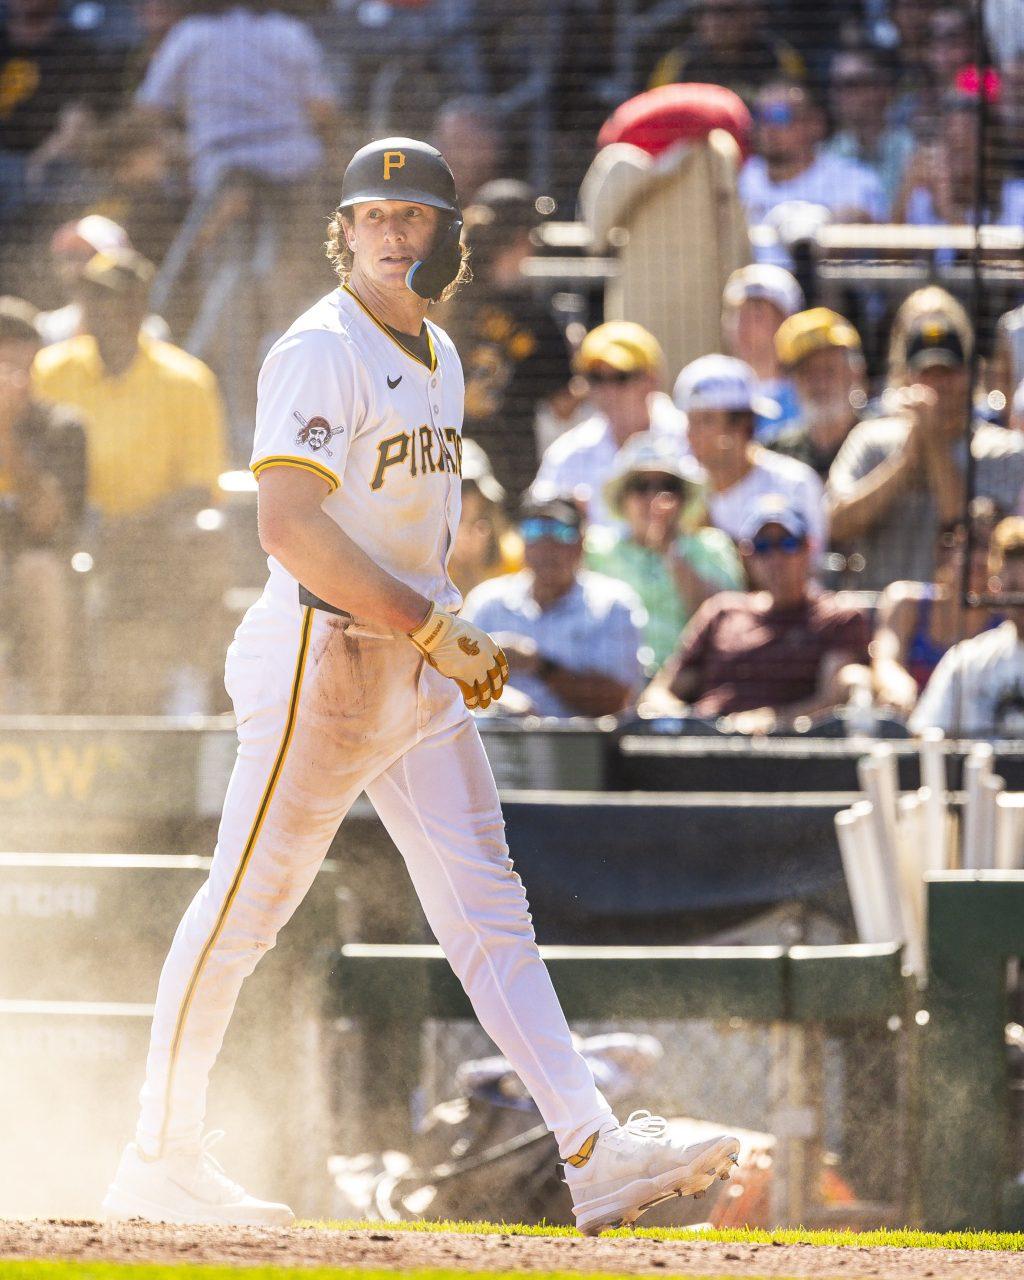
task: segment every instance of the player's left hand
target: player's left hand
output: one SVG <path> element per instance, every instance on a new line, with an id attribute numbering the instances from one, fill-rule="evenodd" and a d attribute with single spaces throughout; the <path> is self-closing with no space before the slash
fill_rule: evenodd
<path id="1" fill-rule="evenodd" d="M 485 708 L 500 697 L 509 675 L 509 665 L 503 650 L 487 633 L 454 615 L 432 606 L 425 620 L 409 633 L 409 638 L 440 673 L 454 680 L 459 686 L 468 709 Z"/>

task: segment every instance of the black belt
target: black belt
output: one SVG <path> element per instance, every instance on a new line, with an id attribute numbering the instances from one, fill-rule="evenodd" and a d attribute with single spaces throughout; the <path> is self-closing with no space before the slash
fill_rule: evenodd
<path id="1" fill-rule="evenodd" d="M 344 618 L 351 620 L 353 616 L 348 612 L 336 607 L 321 599 L 299 584 L 298 589 L 298 597 L 300 606 L 313 608 Z"/>

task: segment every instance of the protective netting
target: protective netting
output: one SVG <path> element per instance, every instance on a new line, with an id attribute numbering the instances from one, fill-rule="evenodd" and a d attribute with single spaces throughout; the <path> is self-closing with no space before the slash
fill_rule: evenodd
<path id="1" fill-rule="evenodd" d="M 521 563 L 521 547 L 509 529 L 523 493 L 569 492 L 603 526 L 602 488 L 611 468 L 569 447 L 569 432 L 607 414 L 610 395 L 577 347 L 601 319 L 642 323 L 661 344 L 663 389 L 693 357 L 729 349 L 749 361 L 781 415 L 757 427 L 767 445 L 780 425 L 798 429 L 779 448 L 814 468 L 836 491 L 879 459 L 860 450 L 830 477 L 830 466 L 854 422 L 893 411 L 891 394 L 926 349 L 947 365 L 938 403 L 1015 432 L 1014 394 L 1024 372 L 1024 319 L 1017 313 L 1024 228 L 1024 10 L 1015 0 L 822 2 L 721 0 L 555 0 L 506 12 L 481 0 L 311 0 L 288 4 L 110 0 L 107 4 L 10 0 L 0 27 L 0 293 L 27 301 L 3 305 L 0 492 L 5 710 L 173 712 L 226 710 L 219 674 L 222 647 L 262 580 L 249 466 L 258 365 L 275 337 L 335 280 L 321 248 L 348 158 L 367 139 L 403 132 L 435 141 L 453 165 L 477 278 L 436 316 L 456 337 L 467 378 L 465 434 L 486 450 L 466 464 L 467 515 L 451 568 L 463 588 Z M 834 508 L 823 580 L 864 592 L 863 608 L 896 577 L 927 581 L 935 565 L 935 536 L 980 497 L 988 503 L 975 543 L 1019 502 L 1019 442 L 977 433 L 976 464 L 920 483 L 900 515 L 879 531 Z M 853 324 L 864 358 L 848 385 L 825 371 L 819 390 L 787 375 L 800 352 L 854 346 L 835 329 L 796 332 L 781 367 L 772 335 L 786 312 L 825 304 Z M 671 648 L 690 609 L 685 600 L 652 623 L 640 655 L 649 674 Z M 675 429 L 667 400 L 612 421 L 617 442 L 645 427 Z M 640 587 L 649 614 L 665 591 L 594 546 L 591 565 Z M 730 273 L 750 260 L 791 270 L 796 282 L 754 274 L 722 293 Z M 899 307 L 926 284 L 949 291 L 920 299 L 909 315 Z M 26 392 L 36 326 L 45 344 Z M 711 587 L 736 580 L 720 565 Z M 723 513 L 711 522 L 739 536 Z M 194 359 L 151 345 L 168 341 Z"/>

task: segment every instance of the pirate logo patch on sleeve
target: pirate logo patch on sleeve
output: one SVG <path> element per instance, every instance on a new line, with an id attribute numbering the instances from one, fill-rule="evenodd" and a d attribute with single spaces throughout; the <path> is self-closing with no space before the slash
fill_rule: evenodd
<path id="1" fill-rule="evenodd" d="M 332 437 L 344 431 L 343 427 L 332 428 L 327 420 L 320 415 L 308 420 L 297 411 L 293 411 L 293 416 L 299 424 L 300 428 L 295 438 L 295 444 L 305 445 L 314 452 L 321 452 L 328 457 L 334 456 L 329 444 Z"/>

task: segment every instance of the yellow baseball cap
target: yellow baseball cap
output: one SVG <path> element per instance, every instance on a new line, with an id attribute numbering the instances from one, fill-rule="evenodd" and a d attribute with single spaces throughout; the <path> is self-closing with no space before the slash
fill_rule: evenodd
<path id="1" fill-rule="evenodd" d="M 991 564 L 1000 565 L 1007 557 L 1018 557 L 1024 554 L 1024 518 L 1017 516 L 1005 517 L 997 524 L 991 536 L 989 551 Z"/>
<path id="2" fill-rule="evenodd" d="M 781 364 L 788 367 L 792 367 L 814 353 L 829 348 L 840 348 L 860 352 L 862 344 L 856 329 L 840 314 L 827 308 L 818 307 L 796 313 L 781 323 L 775 337 L 776 353 Z"/>
<path id="3" fill-rule="evenodd" d="M 614 321 L 599 325 L 586 335 L 577 354 L 575 364 L 578 372 L 585 374 L 598 364 L 603 363 L 622 373 L 642 372 L 653 373 L 659 372 L 664 368 L 665 360 L 663 351 L 655 336 L 637 323 L 626 321 Z"/>

